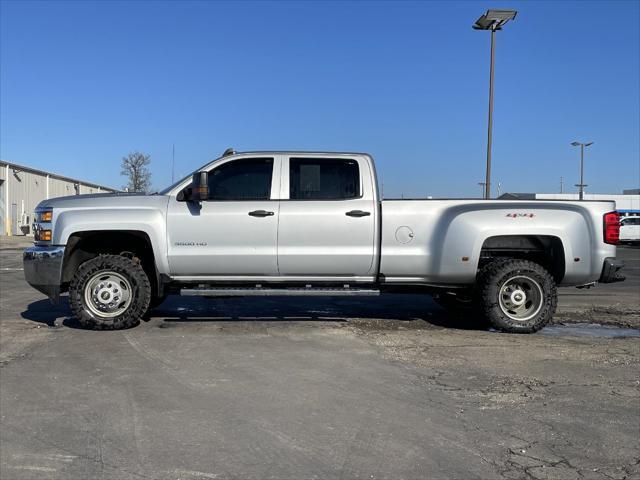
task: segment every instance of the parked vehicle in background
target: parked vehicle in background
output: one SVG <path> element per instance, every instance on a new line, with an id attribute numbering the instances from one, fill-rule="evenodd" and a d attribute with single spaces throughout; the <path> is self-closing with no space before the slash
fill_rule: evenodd
<path id="1" fill-rule="evenodd" d="M 619 217 L 610 201 L 404 200 L 380 200 L 373 160 L 368 154 L 355 153 L 266 152 L 228 153 L 156 195 L 121 194 L 91 195 L 52 199 L 41 202 L 36 211 L 35 245 L 24 252 L 25 276 L 30 284 L 56 301 L 61 292 L 68 291 L 72 311 L 82 324 L 92 328 L 115 329 L 135 326 L 148 309 L 160 304 L 168 294 L 209 297 L 287 295 L 369 296 L 389 292 L 430 292 L 446 308 L 455 311 L 471 307 L 498 329 L 511 332 L 533 332 L 543 327 L 553 316 L 557 301 L 556 286 L 580 286 L 624 280 L 618 273 L 623 263 L 615 259 L 619 230 Z"/>
<path id="2" fill-rule="evenodd" d="M 621 218 L 620 229 L 620 243 L 627 243 L 631 244 L 640 243 L 640 216 L 629 216 Z"/>

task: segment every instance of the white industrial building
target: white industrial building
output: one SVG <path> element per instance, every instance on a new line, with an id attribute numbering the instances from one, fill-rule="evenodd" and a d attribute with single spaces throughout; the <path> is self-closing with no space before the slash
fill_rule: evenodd
<path id="1" fill-rule="evenodd" d="M 622 216 L 640 215 L 640 192 L 636 189 L 631 190 L 624 190 L 623 194 L 596 194 L 584 193 L 584 200 L 600 200 L 615 201 L 616 209 Z M 568 200 L 579 200 L 579 193 L 552 193 L 548 194 L 540 193 L 505 193 L 498 198 L 503 199 L 507 199 L 514 200 L 518 199 L 525 200 L 539 199 Z"/>
<path id="2" fill-rule="evenodd" d="M 614 201 L 616 205 L 616 209 L 622 216 L 631 215 L 636 215 L 640 214 L 640 194 L 590 194 L 584 193 L 584 200 L 607 200 Z M 549 199 L 572 200 L 579 200 L 579 194 L 564 193 L 562 194 L 536 194 L 536 199 Z"/>
<path id="3" fill-rule="evenodd" d="M 39 202 L 45 199 L 64 196 L 95 193 L 105 193 L 118 191 L 112 188 L 16 164 L 0 160 L 0 222 L 2 235 L 20 235 L 31 234 L 32 215 L 35 208 Z"/>

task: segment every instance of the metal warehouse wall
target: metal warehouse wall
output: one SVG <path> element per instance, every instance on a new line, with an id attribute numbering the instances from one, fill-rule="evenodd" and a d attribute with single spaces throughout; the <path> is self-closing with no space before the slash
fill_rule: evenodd
<path id="1" fill-rule="evenodd" d="M 49 198 L 52 198 L 64 196 L 74 195 L 76 194 L 75 189 L 73 183 L 55 178 L 49 178 Z"/>
<path id="2" fill-rule="evenodd" d="M 0 223 L 1 233 L 5 235 L 22 235 L 31 233 L 32 216 L 37 204 L 43 200 L 50 198 L 80 194 L 101 193 L 116 191 L 113 189 L 97 185 L 18 165 L 0 161 Z"/>
<path id="3" fill-rule="evenodd" d="M 105 193 L 105 190 L 101 190 L 100 187 L 94 187 L 87 185 L 85 185 L 81 183 L 80 186 L 80 194 L 86 194 L 101 193 Z"/>
<path id="4" fill-rule="evenodd" d="M 35 207 L 42 199 L 46 198 L 46 177 L 24 171 L 20 172 L 15 172 L 9 168 L 9 175 L 8 179 L 9 191 L 7 206 L 10 208 L 6 210 L 11 214 L 7 217 L 10 223 L 9 229 L 13 235 L 22 234 L 21 225 L 30 226 L 32 213 Z"/>

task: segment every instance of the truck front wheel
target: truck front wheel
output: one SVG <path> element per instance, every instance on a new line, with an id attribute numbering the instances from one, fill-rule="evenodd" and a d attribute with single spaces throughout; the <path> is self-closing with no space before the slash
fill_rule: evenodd
<path id="1" fill-rule="evenodd" d="M 151 289 L 149 280 L 141 265 L 132 259 L 117 255 L 100 255 L 81 264 L 72 279 L 69 290 L 69 296 L 71 309 L 74 315 L 82 325 L 88 328 L 103 330 L 112 330 L 128 328 L 137 325 L 149 306 L 151 295 Z"/>
<path id="2" fill-rule="evenodd" d="M 544 327 L 552 318 L 557 306 L 557 289 L 554 279 L 546 269 L 540 265 L 531 261 L 515 259 L 500 259 L 486 265 L 478 275 L 478 282 L 479 302 L 486 320 L 496 329 L 514 333 L 529 333 L 537 331 Z"/>

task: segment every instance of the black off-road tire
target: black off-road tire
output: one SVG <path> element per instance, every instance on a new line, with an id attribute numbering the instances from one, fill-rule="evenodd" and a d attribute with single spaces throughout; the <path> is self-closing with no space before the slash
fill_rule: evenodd
<path id="1" fill-rule="evenodd" d="M 69 299 L 72 312 L 81 325 L 87 328 L 98 330 L 115 330 L 128 328 L 138 325 L 141 319 L 148 309 L 151 298 L 151 288 L 149 280 L 141 265 L 132 259 L 118 255 L 100 255 L 81 264 L 72 279 L 69 289 Z M 122 313 L 114 317 L 101 317 L 92 313 L 86 305 L 84 291 L 86 283 L 99 271 L 112 271 L 124 276 L 131 284 L 131 301 L 129 307 Z"/>
<path id="2" fill-rule="evenodd" d="M 499 330 L 512 333 L 532 333 L 541 329 L 553 318 L 557 305 L 557 288 L 554 280 L 550 273 L 542 266 L 532 261 L 517 259 L 497 259 L 484 266 L 477 275 L 477 292 L 478 303 L 484 317 L 493 327 Z M 541 287 L 542 293 L 541 306 L 539 310 L 531 319 L 519 320 L 512 318 L 504 312 L 500 305 L 499 295 L 502 287 L 508 280 L 516 276 L 520 276 L 531 279 Z"/>

